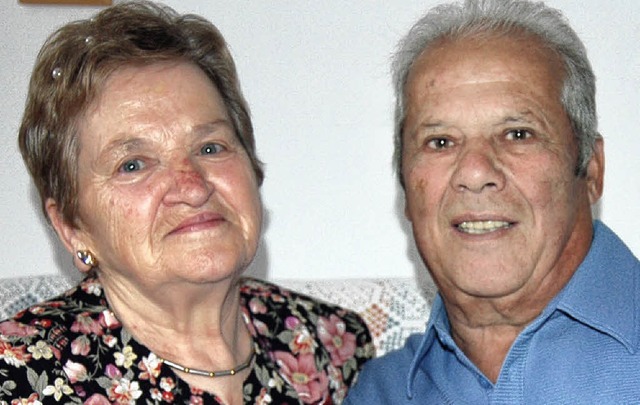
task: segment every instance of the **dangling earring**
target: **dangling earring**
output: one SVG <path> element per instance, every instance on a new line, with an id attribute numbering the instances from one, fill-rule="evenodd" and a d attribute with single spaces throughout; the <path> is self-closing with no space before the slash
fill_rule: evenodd
<path id="1" fill-rule="evenodd" d="M 96 267 L 98 265 L 98 261 L 90 250 L 78 250 L 76 253 L 77 256 L 82 263 L 92 268 Z"/>

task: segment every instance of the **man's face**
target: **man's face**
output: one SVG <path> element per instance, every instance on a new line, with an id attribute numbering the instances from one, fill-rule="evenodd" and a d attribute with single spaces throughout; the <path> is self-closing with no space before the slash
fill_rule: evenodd
<path id="1" fill-rule="evenodd" d="M 554 295 L 568 280 L 588 250 L 592 235 L 590 207 L 600 196 L 602 176 L 602 146 L 599 142 L 585 178 L 575 176 L 578 148 L 569 119 L 560 102 L 563 68 L 560 60 L 531 37 L 513 36 L 443 42 L 426 50 L 417 60 L 411 70 L 406 87 L 407 114 L 404 128 L 403 175 L 406 186 L 406 214 L 412 225 L 417 245 L 423 258 L 445 298 L 466 297 L 494 298 L 519 296 L 533 301 L 552 289 Z"/>

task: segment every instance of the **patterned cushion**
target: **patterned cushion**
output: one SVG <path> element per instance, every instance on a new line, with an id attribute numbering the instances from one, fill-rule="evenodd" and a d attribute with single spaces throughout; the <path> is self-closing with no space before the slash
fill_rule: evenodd
<path id="1" fill-rule="evenodd" d="M 400 347 L 411 333 L 423 332 L 436 290 L 430 282 L 420 287 L 412 278 L 388 278 L 384 279 L 318 280 L 274 280 L 278 284 L 323 300 L 331 302 L 353 310 L 360 314 L 367 324 L 372 334 L 378 355 Z M 77 283 L 77 280 L 72 280 L 56 275 L 23 278 L 0 279 L 0 319 L 4 319 L 22 309 L 56 295 L 68 289 Z"/>

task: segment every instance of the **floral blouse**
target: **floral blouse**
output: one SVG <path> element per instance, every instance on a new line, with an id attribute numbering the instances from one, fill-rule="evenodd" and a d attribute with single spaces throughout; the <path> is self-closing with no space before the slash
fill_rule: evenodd
<path id="1" fill-rule="evenodd" d="M 164 403 L 187 404 L 223 404 L 219 398 L 190 385 L 180 378 L 152 352 L 133 338 L 108 308 L 101 284 L 94 278 L 88 278 L 65 294 L 22 311 L 13 318 L 0 323 L 0 404 L 157 404 Z M 370 335 L 364 323 L 355 313 L 311 298 L 260 280 L 243 278 L 240 289 L 242 310 L 254 343 L 255 357 L 250 374 L 244 383 L 244 402 L 250 404 L 340 404 L 347 390 L 354 382 L 364 362 L 375 354 Z"/>

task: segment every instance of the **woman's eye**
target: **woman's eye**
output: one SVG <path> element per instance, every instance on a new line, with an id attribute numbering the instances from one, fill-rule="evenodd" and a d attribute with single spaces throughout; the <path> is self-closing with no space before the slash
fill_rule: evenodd
<path id="1" fill-rule="evenodd" d="M 527 130 L 521 129 L 515 129 L 517 130 L 512 130 L 508 132 L 507 131 L 506 138 L 508 140 L 523 140 L 528 139 L 532 137 L 532 133 Z"/>
<path id="2" fill-rule="evenodd" d="M 200 153 L 204 155 L 216 154 L 224 150 L 223 146 L 217 143 L 209 143 L 205 145 L 200 149 Z"/>
<path id="3" fill-rule="evenodd" d="M 133 159 L 126 161 L 120 168 L 120 172 L 128 173 L 137 171 L 141 170 L 145 167 L 145 163 L 142 160 L 138 159 Z"/>
<path id="4" fill-rule="evenodd" d="M 433 149 L 444 149 L 448 147 L 452 146 L 452 142 L 448 139 L 444 138 L 435 138 L 429 140 L 426 145 L 430 148 Z"/>

